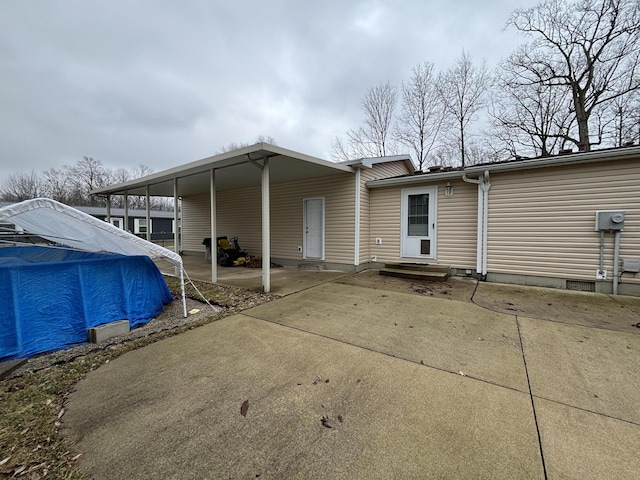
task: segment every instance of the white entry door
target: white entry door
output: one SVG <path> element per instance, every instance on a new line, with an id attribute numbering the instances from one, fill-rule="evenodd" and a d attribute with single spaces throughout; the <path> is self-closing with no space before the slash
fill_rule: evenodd
<path id="1" fill-rule="evenodd" d="M 402 257 L 431 259 L 435 258 L 436 228 L 436 199 L 437 191 L 436 187 L 407 189 L 402 190 Z"/>
<path id="2" fill-rule="evenodd" d="M 303 227 L 304 231 L 303 235 L 303 258 L 324 260 L 324 198 L 311 198 L 303 200 Z"/>

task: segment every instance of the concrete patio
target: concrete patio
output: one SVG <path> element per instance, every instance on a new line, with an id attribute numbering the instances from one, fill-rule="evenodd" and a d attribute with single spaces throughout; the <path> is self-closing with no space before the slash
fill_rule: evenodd
<path id="1" fill-rule="evenodd" d="M 70 397 L 64 420 L 65 432 L 73 438 L 89 476 L 96 479 L 155 478 L 348 478 L 635 479 L 640 469 L 640 395 L 640 299 L 481 283 L 468 279 L 453 279 L 441 285 L 378 277 L 374 271 L 328 279 L 325 272 L 305 272 L 300 283 L 292 270 L 288 287 L 283 279 L 282 290 L 296 293 L 127 354 L 89 374 Z M 241 407 L 246 400 L 249 408 L 242 414 Z"/>
<path id="2" fill-rule="evenodd" d="M 349 274 L 338 270 L 319 270 L 280 266 L 271 269 L 271 293 L 276 295 L 283 296 L 302 290 L 326 281 L 331 281 Z M 262 292 L 262 268 L 232 267 L 224 267 L 217 265 L 218 283 Z M 211 262 L 204 259 L 204 255 L 183 255 L 184 268 L 191 279 L 207 282 L 211 282 Z M 172 266 L 160 259 L 155 262 L 163 273 L 172 275 L 174 271 Z"/>

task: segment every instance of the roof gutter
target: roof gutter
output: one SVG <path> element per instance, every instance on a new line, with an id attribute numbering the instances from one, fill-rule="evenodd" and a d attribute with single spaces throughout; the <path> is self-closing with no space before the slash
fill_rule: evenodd
<path id="1" fill-rule="evenodd" d="M 465 173 L 474 174 L 480 174 L 487 169 L 493 172 L 547 167 L 589 163 L 593 162 L 622 160 L 631 157 L 638 157 L 640 154 L 640 147 L 636 146 L 634 147 L 629 147 L 613 149 L 609 151 L 594 151 L 561 155 L 545 158 L 541 158 L 475 166 L 465 167 Z"/>
<path id="2" fill-rule="evenodd" d="M 437 173 L 431 173 L 427 175 L 423 174 L 417 174 L 409 176 L 386 178 L 388 179 L 380 179 L 372 180 L 366 183 L 367 188 L 374 188 L 401 185 L 406 185 L 414 183 L 418 183 L 435 182 L 443 180 L 461 178 L 465 172 L 458 170 L 457 171 Z"/>

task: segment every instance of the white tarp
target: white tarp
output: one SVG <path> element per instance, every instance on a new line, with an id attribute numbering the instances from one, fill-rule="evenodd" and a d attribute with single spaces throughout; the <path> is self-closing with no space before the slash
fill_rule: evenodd
<path id="1" fill-rule="evenodd" d="M 109 223 L 51 199 L 37 198 L 0 208 L 0 221 L 6 220 L 32 234 L 37 235 L 48 240 L 75 248 L 88 251 L 117 253 L 125 255 L 146 255 L 153 259 L 164 258 L 177 267 L 182 267 L 182 259 L 177 253 L 142 239 Z"/>
<path id="2" fill-rule="evenodd" d="M 183 275 L 183 265 L 180 255 L 170 250 L 147 241 L 125 231 L 107 222 L 98 219 L 78 210 L 51 199 L 43 198 L 37 198 L 0 208 L 0 222 L 5 221 L 23 229 L 27 232 L 60 244 L 86 251 L 115 253 L 125 255 L 146 255 L 153 259 L 164 259 L 168 261 L 180 270 L 181 284 Z M 183 301 L 186 316 L 186 306 L 183 292 Z"/>

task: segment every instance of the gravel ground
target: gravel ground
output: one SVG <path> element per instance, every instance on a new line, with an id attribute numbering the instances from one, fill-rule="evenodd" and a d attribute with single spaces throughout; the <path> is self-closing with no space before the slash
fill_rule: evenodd
<path id="1" fill-rule="evenodd" d="M 9 378 L 23 375 L 24 373 L 38 371 L 56 364 L 65 363 L 74 359 L 92 352 L 99 351 L 162 331 L 171 329 L 192 323 L 221 312 L 223 308 L 215 305 L 211 306 L 205 303 L 187 297 L 186 301 L 188 313 L 186 319 L 183 315 L 182 301 L 176 300 L 165 306 L 161 313 L 146 324 L 130 331 L 128 334 L 114 337 L 96 344 L 83 344 L 63 350 L 40 355 L 30 359 L 15 369 L 9 374 Z"/>

